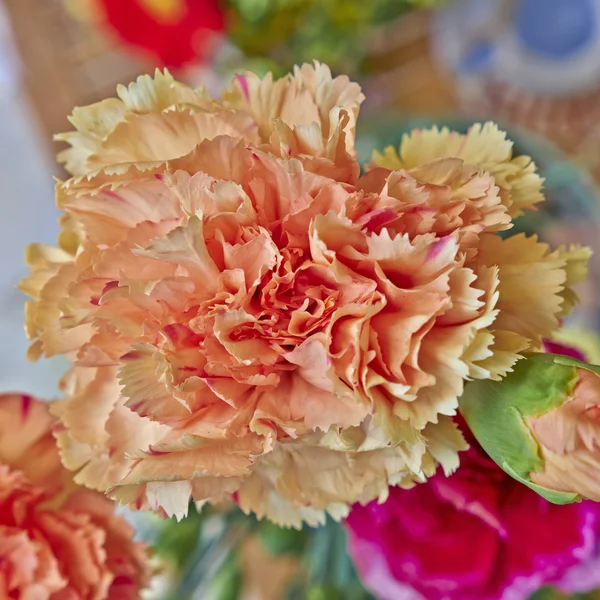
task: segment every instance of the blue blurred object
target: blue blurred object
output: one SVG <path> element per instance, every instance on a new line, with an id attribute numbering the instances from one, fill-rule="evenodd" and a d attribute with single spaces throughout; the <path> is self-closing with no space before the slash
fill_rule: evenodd
<path id="1" fill-rule="evenodd" d="M 493 61 L 495 48 L 494 44 L 490 41 L 480 41 L 472 44 L 465 54 L 460 66 L 463 73 L 475 73 L 488 70 Z"/>
<path id="2" fill-rule="evenodd" d="M 519 0 L 515 13 L 515 23 L 517 35 L 527 49 L 549 59 L 562 59 L 569 58 L 584 50 L 596 34 L 595 4 L 594 0 Z"/>
<path id="3" fill-rule="evenodd" d="M 538 93 L 549 96 L 577 93 L 596 87 L 600 82 L 600 0 L 455 0 L 434 14 L 434 25 L 431 39 L 437 60 L 457 76 L 469 79 L 489 77 L 527 93 Z"/>

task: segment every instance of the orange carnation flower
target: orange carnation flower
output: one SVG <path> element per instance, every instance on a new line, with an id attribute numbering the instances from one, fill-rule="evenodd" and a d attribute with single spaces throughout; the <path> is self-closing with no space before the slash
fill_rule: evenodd
<path id="1" fill-rule="evenodd" d="M 15 395 L 0 395 L 0 597 L 45 600 L 97 598 L 113 600 L 138 599 L 140 590 L 147 584 L 149 576 L 147 553 L 145 547 L 132 541 L 133 530 L 125 521 L 114 514 L 112 503 L 100 494 L 74 486 L 71 482 L 71 474 L 62 467 L 51 431 L 54 422 L 45 404 L 30 397 Z"/>
<path id="2" fill-rule="evenodd" d="M 323 522 L 325 511 L 340 519 L 352 503 L 386 498 L 389 485 L 411 486 L 432 474 L 440 462 L 448 472 L 458 465 L 457 452 L 466 445 L 451 421 L 467 378 L 501 378 L 519 358 L 519 352 L 549 337 L 573 299 L 568 287 L 584 274 L 587 252 L 576 249 L 553 251 L 533 238 L 500 239 L 496 234 L 511 227 L 512 217 L 541 199 L 541 182 L 528 158 L 512 158 L 510 142 L 493 125 L 475 126 L 465 139 L 442 131 L 408 137 L 398 155 L 388 150 L 381 165 L 360 177 L 354 149 L 354 128 L 362 95 L 358 86 L 317 64 L 304 66 L 279 81 L 244 74 L 218 102 L 161 74 L 119 90 L 119 98 L 81 109 L 72 116 L 77 130 L 61 137 L 72 145 L 62 156 L 75 178 L 57 185 L 58 202 L 65 212 L 59 248 L 30 247 L 31 276 L 22 286 L 35 300 L 28 305 L 27 328 L 34 341 L 30 356 L 68 354 L 74 366 L 62 381 L 66 397 L 54 405 L 65 429 L 58 435 L 65 465 L 77 471 L 76 480 L 138 508 L 151 508 L 182 517 L 191 497 L 200 504 L 235 499 L 243 509 L 288 525 Z"/>

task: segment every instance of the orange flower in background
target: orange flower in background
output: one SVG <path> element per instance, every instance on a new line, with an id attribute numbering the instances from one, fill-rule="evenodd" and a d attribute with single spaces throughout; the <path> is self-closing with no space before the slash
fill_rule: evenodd
<path id="1" fill-rule="evenodd" d="M 168 67 L 179 68 L 201 61 L 208 57 L 211 47 L 225 27 L 225 17 L 221 0 L 76 0 L 76 2 L 85 2 L 95 18 L 111 32 L 115 34 L 125 43 L 146 54 L 160 64 Z"/>
<path id="2" fill-rule="evenodd" d="M 33 245 L 28 255 L 32 273 L 21 287 L 35 299 L 27 306 L 27 329 L 34 341 L 29 356 L 67 354 L 74 365 L 62 382 L 66 397 L 53 405 L 64 426 L 58 437 L 65 466 L 77 471 L 76 480 L 133 506 L 183 516 L 192 497 L 198 504 L 235 499 L 242 509 L 287 525 L 323 522 L 325 511 L 340 519 L 354 502 L 386 498 L 389 484 L 409 487 L 433 474 L 439 462 L 450 473 L 466 445 L 452 422 L 466 379 L 503 377 L 526 349 L 537 349 L 575 301 L 570 286 L 584 276 L 588 252 L 577 248 L 552 250 L 535 239 L 518 236 L 503 241 L 496 233 L 510 229 L 513 216 L 541 200 L 541 182 L 528 158 L 513 158 L 510 144 L 494 125 L 475 126 L 459 144 L 454 133 L 431 131 L 407 137 L 398 156 L 389 150 L 383 159 L 399 163 L 379 165 L 360 177 L 354 149 L 354 129 L 362 96 L 357 85 L 318 64 L 303 66 L 281 80 L 242 75 L 219 101 L 159 74 L 118 90 L 119 98 L 76 110 L 71 119 L 77 130 L 60 136 L 72 146 L 61 156 L 76 178 L 57 184 L 58 203 L 65 211 L 58 249 Z"/>
<path id="3" fill-rule="evenodd" d="M 133 600 L 139 598 L 140 590 L 145 587 L 149 579 L 148 556 L 144 545 L 132 542 L 133 530 L 124 520 L 115 515 L 113 504 L 102 495 L 72 485 L 71 474 L 62 467 L 51 431 L 54 421 L 45 404 L 28 396 L 12 394 L 0 396 L 0 598 L 30 598 L 38 600 L 81 599 Z"/>

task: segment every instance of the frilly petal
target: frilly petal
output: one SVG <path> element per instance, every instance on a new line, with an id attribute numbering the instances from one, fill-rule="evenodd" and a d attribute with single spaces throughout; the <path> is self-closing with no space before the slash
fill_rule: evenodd
<path id="1" fill-rule="evenodd" d="M 375 153 L 373 158 L 375 165 L 394 170 L 403 168 L 409 170 L 440 158 L 454 157 L 463 159 L 467 163 L 489 172 L 494 178 L 501 191 L 502 202 L 509 210 L 513 217 L 519 216 L 526 209 L 544 200 L 541 190 L 542 179 L 535 171 L 535 166 L 529 157 L 521 156 L 513 158 L 512 144 L 493 122 L 473 125 L 465 135 L 442 128 L 434 127 L 428 130 L 416 130 L 404 137 L 398 153 L 393 147 L 386 148 L 384 154 Z"/>

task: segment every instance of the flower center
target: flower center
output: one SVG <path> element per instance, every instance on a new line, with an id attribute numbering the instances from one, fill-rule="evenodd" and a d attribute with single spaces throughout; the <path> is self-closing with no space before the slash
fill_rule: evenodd
<path id="1" fill-rule="evenodd" d="M 158 21 L 164 24 L 171 24 L 180 21 L 183 17 L 186 11 L 186 5 L 185 0 L 138 0 L 141 6 L 148 12 Z"/>

